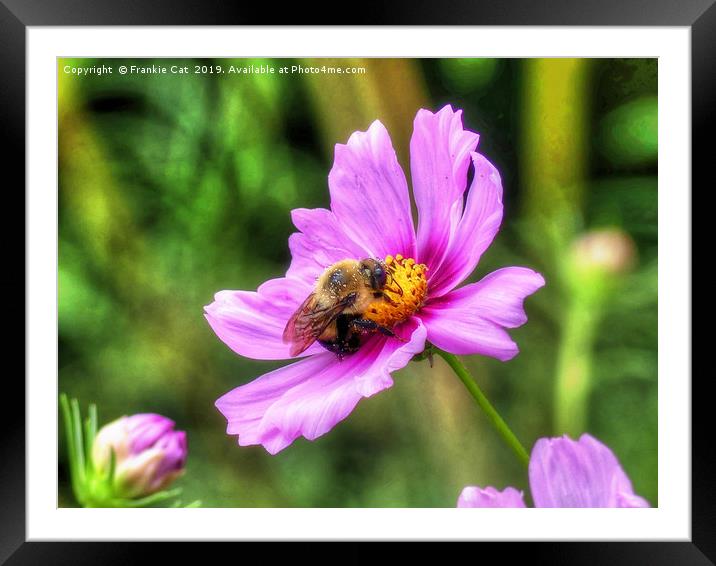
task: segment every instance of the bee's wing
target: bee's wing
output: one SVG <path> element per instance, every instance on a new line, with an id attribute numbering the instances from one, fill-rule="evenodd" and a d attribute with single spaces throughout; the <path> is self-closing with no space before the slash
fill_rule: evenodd
<path id="1" fill-rule="evenodd" d="M 350 296 L 328 308 L 318 308 L 315 292 L 311 293 L 297 309 L 288 321 L 284 329 L 283 336 L 283 342 L 291 344 L 290 355 L 295 357 L 306 350 L 344 310 L 354 302 L 354 297 Z"/>
<path id="2" fill-rule="evenodd" d="M 316 303 L 316 298 L 315 293 L 311 293 L 296 310 L 289 319 L 283 331 L 283 342 L 291 344 L 290 356 L 296 356 L 310 346 L 310 345 L 318 336 L 312 336 L 310 313 L 314 310 Z"/>

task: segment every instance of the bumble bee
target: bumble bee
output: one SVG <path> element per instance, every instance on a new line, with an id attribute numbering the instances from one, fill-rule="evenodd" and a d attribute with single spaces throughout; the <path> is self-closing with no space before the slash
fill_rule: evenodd
<path id="1" fill-rule="evenodd" d="M 379 332 L 388 336 L 396 336 L 391 330 L 363 317 L 370 304 L 377 300 L 388 300 L 383 291 L 390 275 L 389 270 L 385 263 L 376 259 L 368 258 L 360 260 L 345 259 L 327 268 L 318 279 L 315 289 L 296 310 L 287 322 L 283 334 L 283 341 L 291 345 L 290 352 L 291 356 L 297 356 L 316 341 L 328 350 L 337 354 L 341 358 L 360 349 L 363 335 Z"/>

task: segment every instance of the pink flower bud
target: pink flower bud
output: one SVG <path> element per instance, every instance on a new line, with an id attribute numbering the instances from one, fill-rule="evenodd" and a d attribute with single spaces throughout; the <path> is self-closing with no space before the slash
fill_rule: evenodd
<path id="1" fill-rule="evenodd" d="M 577 267 L 586 270 L 598 270 L 610 274 L 620 274 L 629 271 L 633 266 L 636 260 L 636 248 L 633 241 L 625 231 L 615 228 L 596 230 L 585 234 L 575 242 L 573 249 Z"/>
<path id="2" fill-rule="evenodd" d="M 132 498 L 143 497 L 167 488 L 183 471 L 187 456 L 186 433 L 182 431 L 174 431 L 174 421 L 157 414 L 139 414 L 128 417 L 124 416 L 101 428 L 96 437 L 92 449 L 92 457 L 95 469 L 100 475 L 109 473 L 112 450 L 115 456 L 114 486 L 117 497 Z"/>

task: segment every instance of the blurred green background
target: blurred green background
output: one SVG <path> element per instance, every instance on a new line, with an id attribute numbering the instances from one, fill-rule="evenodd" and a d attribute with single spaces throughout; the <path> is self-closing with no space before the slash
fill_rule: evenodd
<path id="1" fill-rule="evenodd" d="M 443 361 L 413 363 L 395 375 L 395 387 L 360 403 L 348 419 L 314 443 L 301 439 L 274 457 L 260 447 L 238 447 L 213 403 L 221 394 L 285 363 L 239 358 L 212 333 L 201 311 L 221 289 L 254 289 L 264 280 L 283 275 L 289 263 L 290 210 L 299 207 L 329 207 L 327 180 L 334 145 L 378 118 L 387 126 L 407 176 L 412 119 L 421 106 L 435 111 L 447 103 L 464 110 L 464 126 L 481 134 L 479 150 L 497 166 L 503 178 L 505 213 L 502 229 L 470 280 L 506 265 L 528 265 L 544 274 L 548 285 L 527 301 L 528 324 L 511 332 L 522 353 L 508 363 L 473 355 L 465 361 L 482 388 L 528 449 L 538 437 L 588 431 L 614 449 L 638 491 L 657 506 L 657 61 L 653 59 L 493 59 L 179 60 L 59 59 L 59 391 L 78 398 L 83 409 L 96 402 L 101 424 L 125 414 L 154 411 L 170 417 L 188 433 L 190 455 L 182 485 L 185 500 L 201 499 L 205 507 L 409 507 L 452 507 L 464 485 L 516 486 L 527 491 L 526 474 Z M 364 67 L 361 74 L 205 74 L 119 75 L 120 64 L 165 65 L 316 65 Z M 608 240 L 596 255 L 573 242 L 600 228 L 616 229 L 623 247 Z M 63 441 L 60 437 L 60 506 L 76 506 L 69 486 Z M 114 73 L 79 77 L 62 71 L 66 65 L 110 65 Z M 599 259 L 623 250 L 632 258 L 611 270 L 599 268 Z"/>

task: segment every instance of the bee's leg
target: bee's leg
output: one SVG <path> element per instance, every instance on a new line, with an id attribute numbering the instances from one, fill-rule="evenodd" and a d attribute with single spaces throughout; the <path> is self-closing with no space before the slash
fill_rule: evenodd
<path id="1" fill-rule="evenodd" d="M 340 363 L 346 356 L 355 352 L 361 347 L 361 334 L 352 327 L 351 323 L 351 319 L 348 315 L 340 314 L 336 321 L 336 335 L 334 339 L 330 340 L 319 340 L 318 342 L 326 349 L 336 354 Z"/>
<path id="2" fill-rule="evenodd" d="M 398 295 L 403 296 L 404 293 L 402 288 L 393 275 L 391 273 L 391 283 L 398 287 L 398 291 L 397 294 L 400 294 Z"/>
<path id="3" fill-rule="evenodd" d="M 406 341 L 396 335 L 392 330 L 379 324 L 374 321 L 366 319 L 355 319 L 351 321 L 351 325 L 357 330 L 379 332 L 386 336 L 393 337 L 401 341 Z"/>
<path id="4" fill-rule="evenodd" d="M 384 334 L 388 336 L 394 336 L 394 333 L 389 329 L 380 325 L 374 321 L 371 320 L 358 318 L 351 321 L 350 323 L 352 327 L 356 330 L 361 331 L 379 331 Z"/>
<path id="5" fill-rule="evenodd" d="M 394 301 L 386 294 L 382 294 L 382 296 L 383 300 L 393 306 L 398 306 L 398 304 Z"/>
<path id="6" fill-rule="evenodd" d="M 343 361 L 346 351 L 343 346 L 343 344 L 337 341 L 325 341 L 319 340 L 318 342 L 327 350 L 335 354 L 338 358 L 339 362 Z"/>

